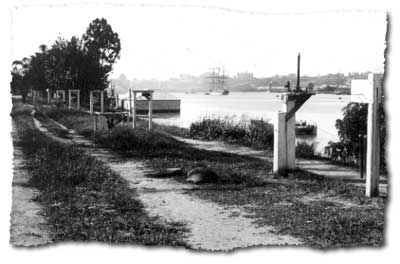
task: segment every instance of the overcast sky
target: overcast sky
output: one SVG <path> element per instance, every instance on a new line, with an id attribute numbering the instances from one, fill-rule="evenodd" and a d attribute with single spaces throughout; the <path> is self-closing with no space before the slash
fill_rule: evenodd
<path id="1" fill-rule="evenodd" d="M 363 11 L 329 12 L 301 14 L 268 14 L 231 11 L 210 8 L 175 6 L 164 7 L 146 6 L 75 5 L 65 7 L 29 6 L 12 9 L 12 58 L 17 59 L 34 54 L 40 44 L 51 45 L 58 36 L 69 38 L 74 35 L 81 37 L 91 21 L 96 18 L 104 17 L 120 36 L 122 49 L 120 60 L 115 64 L 113 75 L 117 76 L 124 72 L 128 78 L 154 78 L 165 79 L 183 74 L 197 75 L 207 71 L 213 66 L 224 66 L 229 75 L 233 75 L 240 71 L 249 71 L 259 76 L 294 73 L 296 69 L 297 52 L 302 52 L 302 74 L 312 75 L 341 72 L 366 71 L 383 72 L 386 28 L 386 16 L 383 12 Z"/>

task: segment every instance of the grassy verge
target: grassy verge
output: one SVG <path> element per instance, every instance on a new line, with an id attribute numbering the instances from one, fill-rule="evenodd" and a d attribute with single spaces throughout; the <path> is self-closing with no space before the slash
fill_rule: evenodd
<path id="1" fill-rule="evenodd" d="M 31 174 L 30 184 L 42 192 L 36 199 L 43 207 L 55 241 L 75 240 L 84 241 L 97 241 L 117 243 L 133 243 L 149 245 L 163 245 L 186 246 L 182 239 L 185 230 L 183 225 L 179 223 L 169 223 L 161 222 L 157 219 L 146 214 L 141 203 L 137 200 L 135 191 L 128 187 L 128 183 L 122 179 L 102 163 L 89 156 L 81 149 L 75 146 L 66 145 L 53 141 L 33 128 L 29 110 L 16 110 L 12 115 L 18 125 L 21 136 L 20 144 L 27 159 L 27 167 Z"/>
<path id="2" fill-rule="evenodd" d="M 276 183 L 271 182 L 267 184 L 265 188 L 254 188 L 221 192 L 216 190 L 196 191 L 191 193 L 203 199 L 210 200 L 224 206 L 231 205 L 245 207 L 251 218 L 260 226 L 273 226 L 277 234 L 286 234 L 299 238 L 308 245 L 317 248 L 331 248 L 373 246 L 384 246 L 384 218 L 385 198 L 366 198 L 362 188 L 344 183 L 336 180 L 332 180 L 305 172 L 297 171 L 289 179 L 279 179 Z"/>

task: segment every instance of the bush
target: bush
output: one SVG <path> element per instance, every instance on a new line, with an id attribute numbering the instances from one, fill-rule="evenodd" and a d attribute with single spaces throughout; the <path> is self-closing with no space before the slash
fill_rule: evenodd
<path id="1" fill-rule="evenodd" d="M 144 129 L 133 129 L 129 127 L 124 126 L 120 126 L 107 133 L 103 131 L 98 131 L 94 132 L 92 136 L 95 143 L 108 148 L 119 151 L 124 152 L 128 152 L 133 151 L 147 153 L 154 151 L 161 150 L 167 150 L 176 148 L 178 144 L 178 141 L 171 137 L 155 132 L 149 132 Z"/>
<path id="2" fill-rule="evenodd" d="M 202 120 L 192 123 L 189 130 L 188 135 L 191 138 L 205 140 L 222 140 L 230 143 L 239 144 L 256 148 L 271 148 L 273 144 L 273 125 L 263 120 L 252 120 L 247 124 L 243 122 L 236 123 L 234 122 L 222 119 L 204 118 Z"/>
<path id="3" fill-rule="evenodd" d="M 315 148 L 315 144 L 313 143 L 302 142 L 298 142 L 296 145 L 295 154 L 296 152 L 296 157 L 305 158 L 313 158 L 317 155 L 314 154 L 316 153 Z"/>
<path id="4" fill-rule="evenodd" d="M 367 119 L 368 105 L 361 103 L 350 103 L 345 107 L 343 109 L 343 119 L 336 120 L 336 127 L 338 131 L 340 142 L 332 143 L 331 146 L 335 144 L 343 149 L 340 160 L 345 161 L 354 159 L 359 160 L 360 142 L 360 137 L 366 136 L 367 132 Z M 379 110 L 380 134 L 380 164 L 382 171 L 386 171 L 386 156 L 385 158 L 386 151 L 385 147 L 386 141 L 386 127 L 385 112 L 383 106 Z"/>

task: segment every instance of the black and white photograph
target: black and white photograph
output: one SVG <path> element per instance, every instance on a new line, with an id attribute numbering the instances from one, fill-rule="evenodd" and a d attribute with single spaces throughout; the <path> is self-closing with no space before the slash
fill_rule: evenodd
<path id="1" fill-rule="evenodd" d="M 9 76 L 8 98 L 13 105 L 8 111 L 11 130 L 9 139 L 13 148 L 10 205 L 9 245 L 18 248 L 62 247 L 63 243 L 84 245 L 94 243 L 109 246 L 179 249 L 184 251 L 217 254 L 257 247 L 267 252 L 271 248 L 303 248 L 320 251 L 367 248 L 380 249 L 386 245 L 386 211 L 391 194 L 389 186 L 392 174 L 388 152 L 388 90 L 396 88 L 386 84 L 390 14 L 385 10 L 353 9 L 291 12 L 201 4 L 126 1 L 122 2 L 27 3 L 10 5 L 11 46 L 7 72 Z"/>

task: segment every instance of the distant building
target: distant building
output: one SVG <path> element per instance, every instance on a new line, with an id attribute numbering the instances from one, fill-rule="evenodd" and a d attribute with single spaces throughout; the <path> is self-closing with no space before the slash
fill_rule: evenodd
<path id="1" fill-rule="evenodd" d="M 253 80 L 254 78 L 254 77 L 253 73 L 247 72 L 248 71 L 244 72 L 238 72 L 236 76 L 236 79 L 241 80 Z"/>

